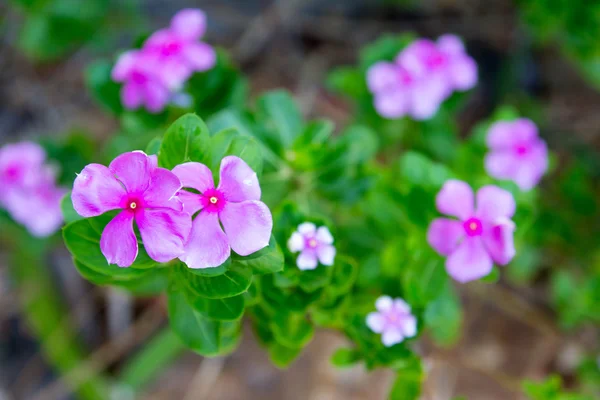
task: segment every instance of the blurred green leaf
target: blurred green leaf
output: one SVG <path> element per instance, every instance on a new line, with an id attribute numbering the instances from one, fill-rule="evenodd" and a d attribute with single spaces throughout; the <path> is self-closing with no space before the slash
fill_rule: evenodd
<path id="1" fill-rule="evenodd" d="M 194 161 L 207 164 L 210 156 L 210 139 L 208 129 L 204 122 L 197 116 L 193 114 L 186 114 L 174 122 L 167 130 L 161 144 L 158 161 L 160 166 L 164 168 L 171 169 L 180 164 L 185 162 Z"/>

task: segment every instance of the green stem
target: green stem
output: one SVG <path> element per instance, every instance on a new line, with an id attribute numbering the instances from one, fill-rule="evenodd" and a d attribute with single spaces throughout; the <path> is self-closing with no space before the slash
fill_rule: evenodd
<path id="1" fill-rule="evenodd" d="M 175 360 L 186 348 L 180 340 L 169 327 L 166 327 L 140 350 L 123 368 L 121 376 L 120 383 L 128 386 L 134 390 L 138 391 L 159 372 L 168 364 Z"/>

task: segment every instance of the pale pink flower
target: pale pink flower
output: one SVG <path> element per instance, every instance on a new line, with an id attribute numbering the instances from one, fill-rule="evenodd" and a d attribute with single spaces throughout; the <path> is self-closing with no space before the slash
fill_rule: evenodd
<path id="1" fill-rule="evenodd" d="M 247 256 L 267 246 L 270 240 L 273 224 L 271 212 L 265 204 L 260 201 L 261 191 L 256 173 L 241 158 L 234 156 L 226 156 L 221 162 L 219 184 L 216 188 L 209 167 L 197 162 L 189 162 L 177 166 L 172 170 L 180 179 L 184 187 L 197 190 L 199 194 L 183 190 L 178 193 L 184 204 L 184 210 L 191 215 L 199 214 L 194 218 L 192 230 L 183 255 L 179 257 L 188 267 L 196 269 L 217 267 L 225 262 L 233 251 L 242 256 Z"/>
<path id="2" fill-rule="evenodd" d="M 439 218 L 434 220 L 430 226 L 427 235 L 427 239 L 430 245 L 440 254 L 448 257 L 446 261 L 446 269 L 449 275 L 456 280 L 463 283 L 481 278 L 489 274 L 492 270 L 494 262 L 500 265 L 506 265 L 515 255 L 513 236 L 515 225 L 510 218 L 514 215 L 516 206 L 512 195 L 507 191 L 492 185 L 483 187 L 476 194 L 476 208 L 473 191 L 467 183 L 456 180 L 448 180 L 438 194 L 436 200 L 437 209 L 443 213 L 459 219 Z"/>
<path id="3" fill-rule="evenodd" d="M 487 137 L 487 144 L 490 150 L 485 159 L 485 166 L 489 175 L 499 180 L 512 180 L 523 190 L 529 190 L 536 186 L 548 169 L 548 152 L 546 144 L 538 135 L 537 127 L 531 120 L 522 118 L 512 121 L 502 121 L 494 123 L 489 129 Z"/>
<path id="4" fill-rule="evenodd" d="M 296 262 L 299 269 L 304 270 L 309 270 L 317 268 L 319 262 L 324 265 L 329 266 L 333 265 L 336 251 L 333 245 L 334 240 L 328 228 L 324 226 L 317 228 L 314 223 L 306 222 L 299 225 L 296 232 L 294 232 L 288 241 L 288 247 L 291 252 L 295 253 L 300 252 Z"/>
<path id="5" fill-rule="evenodd" d="M 72 195 L 74 209 L 83 217 L 94 217 L 111 210 L 121 210 L 106 226 L 101 236 L 100 247 L 109 264 L 116 264 L 121 267 L 131 266 L 138 255 L 138 244 L 134 230 L 133 221 L 137 223 L 145 250 L 152 259 L 158 262 L 167 262 L 182 255 L 191 229 L 191 217 L 183 211 L 183 206 L 177 195 L 181 187 L 181 183 L 175 174 L 166 169 L 157 167 L 155 156 L 148 156 L 139 150 L 122 154 L 113 160 L 108 167 L 98 164 L 89 164 L 75 179 Z"/>
<path id="6" fill-rule="evenodd" d="M 415 336 L 417 332 L 417 320 L 411 313 L 411 307 L 403 300 L 399 298 L 393 299 L 388 296 L 382 296 L 377 299 L 375 304 L 377 311 L 367 315 L 366 324 L 372 331 L 381 335 L 382 343 L 387 347 L 400 343 L 406 338 L 411 338 Z"/>

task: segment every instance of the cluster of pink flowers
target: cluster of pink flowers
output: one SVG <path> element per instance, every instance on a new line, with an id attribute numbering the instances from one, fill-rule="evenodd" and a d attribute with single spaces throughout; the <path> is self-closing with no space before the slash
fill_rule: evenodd
<path id="1" fill-rule="evenodd" d="M 82 217 L 94 217 L 112 210 L 121 210 L 105 228 L 101 235 L 100 248 L 109 263 L 128 268 L 135 260 L 138 253 L 138 243 L 132 223 L 137 223 L 145 250 L 152 259 L 159 262 L 167 262 L 178 257 L 191 268 L 207 268 L 216 267 L 226 261 L 232 249 L 243 257 L 268 246 L 272 228 L 272 216 L 266 205 L 259 201 L 261 192 L 256 173 L 240 158 L 233 156 L 225 157 L 221 163 L 219 187 L 215 187 L 210 169 L 203 164 L 192 162 L 179 165 L 172 171 L 158 167 L 156 156 L 149 156 L 139 150 L 123 154 L 112 161 L 108 167 L 97 164 L 89 164 L 75 179 L 72 197 L 73 207 Z M 200 194 L 186 191 L 183 187 L 196 189 Z"/>
<path id="2" fill-rule="evenodd" d="M 384 346 L 389 347 L 402 342 L 406 338 L 411 338 L 415 336 L 417 332 L 417 321 L 411 312 L 411 307 L 403 300 L 399 298 L 393 299 L 388 296 L 382 296 L 377 299 L 375 306 L 378 311 L 369 313 L 366 320 L 367 326 L 374 332 L 382 335 L 381 339 Z"/>
<path id="3" fill-rule="evenodd" d="M 304 270 L 311 270 L 317 268 L 319 262 L 325 266 L 329 266 L 333 265 L 336 253 L 336 249 L 333 245 L 334 239 L 327 227 L 324 226 L 317 228 L 314 223 L 306 222 L 299 225 L 296 232 L 294 232 L 288 241 L 288 248 L 292 253 L 300 252 L 296 262 L 299 269 Z"/>
<path id="4" fill-rule="evenodd" d="M 127 51 L 120 56 L 112 71 L 112 79 L 123 84 L 121 91 L 121 99 L 124 106 L 128 109 L 134 109 L 143 106 L 150 112 L 154 113 L 162 111 L 167 104 L 180 94 L 184 84 L 194 72 L 202 72 L 210 69 L 216 64 L 216 54 L 213 48 L 207 44 L 200 41 L 205 32 L 206 26 L 206 15 L 199 9 L 185 9 L 178 12 L 172 19 L 170 27 L 156 31 L 146 40 L 141 49 Z"/>
<path id="5" fill-rule="evenodd" d="M 374 105 L 377 112 L 384 118 L 394 119 L 409 116 L 418 120 L 425 120 L 434 116 L 442 102 L 448 98 L 454 91 L 465 91 L 474 87 L 478 80 L 477 66 L 474 60 L 466 53 L 463 43 L 456 35 L 443 35 L 435 42 L 428 39 L 418 39 L 401 51 L 393 62 L 382 61 L 371 66 L 367 73 L 367 80 L 368 86 L 374 97 Z"/>
<path id="6" fill-rule="evenodd" d="M 7 145 L 0 149 L 0 208 L 6 209 L 13 219 L 24 226 L 33 235 L 37 237 L 45 237 L 54 233 L 63 223 L 60 202 L 67 190 L 56 186 L 56 170 L 46 162 L 46 154 L 43 148 L 32 142 L 21 142 Z"/>

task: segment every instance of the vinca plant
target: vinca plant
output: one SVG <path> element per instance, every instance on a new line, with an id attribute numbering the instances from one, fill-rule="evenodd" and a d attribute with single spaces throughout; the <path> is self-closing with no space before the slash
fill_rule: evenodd
<path id="1" fill-rule="evenodd" d="M 333 70 L 326 81 L 330 89 L 350 102 L 353 118 L 341 127 L 326 119 L 306 120 L 291 93 L 279 89 L 248 98 L 247 83 L 226 52 L 203 41 L 207 17 L 201 10 L 185 9 L 173 16 L 170 25 L 142 38 L 135 47 L 88 67 L 86 74 L 87 85 L 101 106 L 119 121 L 119 130 L 98 156 L 82 150 L 72 135 L 59 144 L 24 142 L 4 146 L 0 151 L 2 225 L 24 238 L 35 237 L 32 255 L 16 235 L 10 241 L 16 257 L 35 257 L 24 265 L 35 265 L 60 234 L 80 275 L 95 285 L 118 287 L 140 296 L 167 296 L 169 344 L 175 353 L 183 347 L 207 357 L 226 356 L 239 347 L 244 321 L 251 323 L 255 337 L 277 367 L 285 368 L 295 361 L 319 329 L 333 330 L 348 341 L 332 355 L 332 363 L 341 368 L 359 364 L 371 370 L 385 367 L 396 375 L 388 398 L 400 400 L 418 399 L 427 373 L 420 343 L 426 335 L 441 347 L 451 346 L 459 340 L 464 315 L 458 289 L 478 280 L 492 288 L 502 275 L 516 283 L 528 282 L 545 267 L 537 256 L 547 249 L 568 248 L 589 229 L 599 230 L 572 216 L 569 193 L 545 196 L 562 184 L 587 195 L 588 210 L 598 206 L 596 187 L 583 173 L 576 182 L 568 172 L 584 167 L 573 164 L 542 189 L 538 187 L 556 167 L 536 122 L 513 107 L 504 106 L 465 137 L 459 135 L 455 117 L 478 82 L 478 66 L 459 37 L 448 34 L 433 40 L 408 35 L 383 37 L 361 51 L 358 64 Z M 551 271 L 553 301 L 564 329 L 600 321 L 597 306 L 599 272 L 591 267 L 570 270 L 596 249 L 592 243 L 579 243 L 576 251 L 565 251 L 565 266 Z M 580 394 L 565 392 L 556 376 L 543 383 L 527 382 L 522 390 L 533 399 L 592 399 L 600 381 L 590 378 Z M 112 378 L 97 376 L 71 383 L 81 398 L 105 398 Z M 68 372 L 85 353 L 63 345 L 46 351 L 58 367 Z M 18 273 L 36 275 L 32 266 Z M 65 326 L 64 340 L 75 337 Z M 51 330 L 37 325 L 41 337 Z"/>

